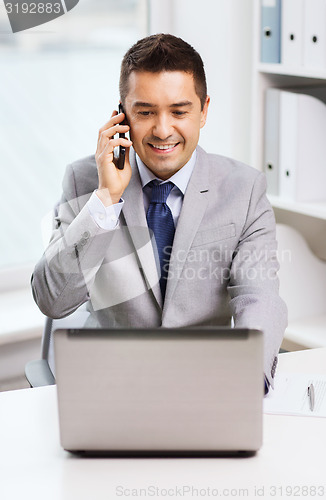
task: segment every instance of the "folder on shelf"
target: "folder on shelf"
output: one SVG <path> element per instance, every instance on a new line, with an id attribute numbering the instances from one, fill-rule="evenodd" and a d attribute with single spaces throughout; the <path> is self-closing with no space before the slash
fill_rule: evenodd
<path id="1" fill-rule="evenodd" d="M 281 6 L 281 0 L 261 0 L 261 62 L 268 63 L 280 63 L 281 59 Z"/>
<path id="2" fill-rule="evenodd" d="M 267 193 L 271 195 L 279 195 L 279 126 L 280 94 L 280 89 L 268 88 L 265 94 L 265 112 L 264 135 L 264 170 L 266 175 L 267 185 Z"/>
<path id="3" fill-rule="evenodd" d="M 304 25 L 304 0 L 282 0 L 282 12 L 281 43 L 282 63 L 286 66 L 293 66 L 300 67 L 303 63 L 303 47 Z"/>
<path id="4" fill-rule="evenodd" d="M 326 156 L 326 105 L 320 100 L 312 96 L 286 91 L 280 91 L 279 148 L 279 196 L 285 200 L 303 202 L 326 200 L 326 170 L 325 166 Z"/>
<path id="5" fill-rule="evenodd" d="M 303 62 L 304 66 L 307 67 L 322 69 L 326 69 L 326 0 L 304 0 L 304 39 Z"/>

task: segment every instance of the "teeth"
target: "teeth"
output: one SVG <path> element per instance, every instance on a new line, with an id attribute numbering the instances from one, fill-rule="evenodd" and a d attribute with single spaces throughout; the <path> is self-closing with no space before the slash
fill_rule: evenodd
<path id="1" fill-rule="evenodd" d="M 151 145 L 157 149 L 163 150 L 172 149 L 177 144 L 172 144 L 168 145 Z"/>

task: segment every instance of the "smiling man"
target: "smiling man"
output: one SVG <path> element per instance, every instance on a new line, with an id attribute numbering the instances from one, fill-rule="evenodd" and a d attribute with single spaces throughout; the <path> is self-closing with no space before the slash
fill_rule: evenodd
<path id="1" fill-rule="evenodd" d="M 210 100 L 207 94 L 205 73 L 201 57 L 188 43 L 172 35 L 157 34 L 138 41 L 126 54 L 122 62 L 120 80 L 120 97 L 125 113 L 113 112 L 109 121 L 100 129 L 96 154 L 69 165 L 63 183 L 63 194 L 54 221 L 54 229 L 50 244 L 34 271 L 32 283 L 34 297 L 41 310 L 50 317 L 64 317 L 86 302 L 90 314 L 88 325 L 102 327 L 180 327 L 194 325 L 230 325 L 232 316 L 236 327 L 259 327 L 264 331 L 265 343 L 264 365 L 266 390 L 273 383 L 278 353 L 286 325 L 286 308 L 278 293 L 276 247 L 274 214 L 265 194 L 266 182 L 262 173 L 231 159 L 206 153 L 198 145 L 200 130 L 205 124 Z M 114 151 L 120 145 L 126 149 L 125 167 L 118 170 Z M 130 140 L 120 135 L 130 132 Z"/>
<path id="2" fill-rule="evenodd" d="M 209 100 L 207 95 L 202 107 L 199 97 L 196 95 L 193 74 L 180 71 L 164 71 L 157 73 L 145 72 L 139 73 L 134 71 L 129 78 L 128 93 L 125 99 L 125 107 L 128 112 L 128 117 L 132 125 L 132 138 L 135 149 L 147 167 L 159 178 L 168 179 L 187 163 L 195 149 L 199 139 L 199 132 L 206 122 Z"/>

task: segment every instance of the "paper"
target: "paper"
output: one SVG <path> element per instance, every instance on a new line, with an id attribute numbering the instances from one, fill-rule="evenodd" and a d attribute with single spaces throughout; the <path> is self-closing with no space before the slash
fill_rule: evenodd
<path id="1" fill-rule="evenodd" d="M 276 376 L 274 390 L 270 390 L 269 394 L 264 399 L 264 413 L 305 416 L 326 417 L 326 375 L 315 374 L 281 373 Z M 308 388 L 310 384 L 314 384 L 315 394 L 315 401 L 314 410 L 311 412 L 308 392 Z"/>

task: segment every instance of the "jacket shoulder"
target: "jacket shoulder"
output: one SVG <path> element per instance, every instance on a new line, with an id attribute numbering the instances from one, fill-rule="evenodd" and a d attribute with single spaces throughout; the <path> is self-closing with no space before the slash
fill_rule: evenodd
<path id="1" fill-rule="evenodd" d="M 240 161 L 221 155 L 209 153 L 205 152 L 202 148 L 198 148 L 198 157 L 199 161 L 209 164 L 212 173 L 219 177 L 230 177 L 235 179 L 233 180 L 246 180 L 249 182 L 254 182 L 260 176 L 264 176 L 264 174 L 256 169 Z"/>
<path id="2" fill-rule="evenodd" d="M 98 186 L 98 175 L 95 157 L 95 155 L 91 155 L 77 160 L 71 163 L 67 166 L 63 182 L 63 190 L 66 195 L 67 199 L 70 199 L 77 196 L 81 196 L 92 193 Z"/>

